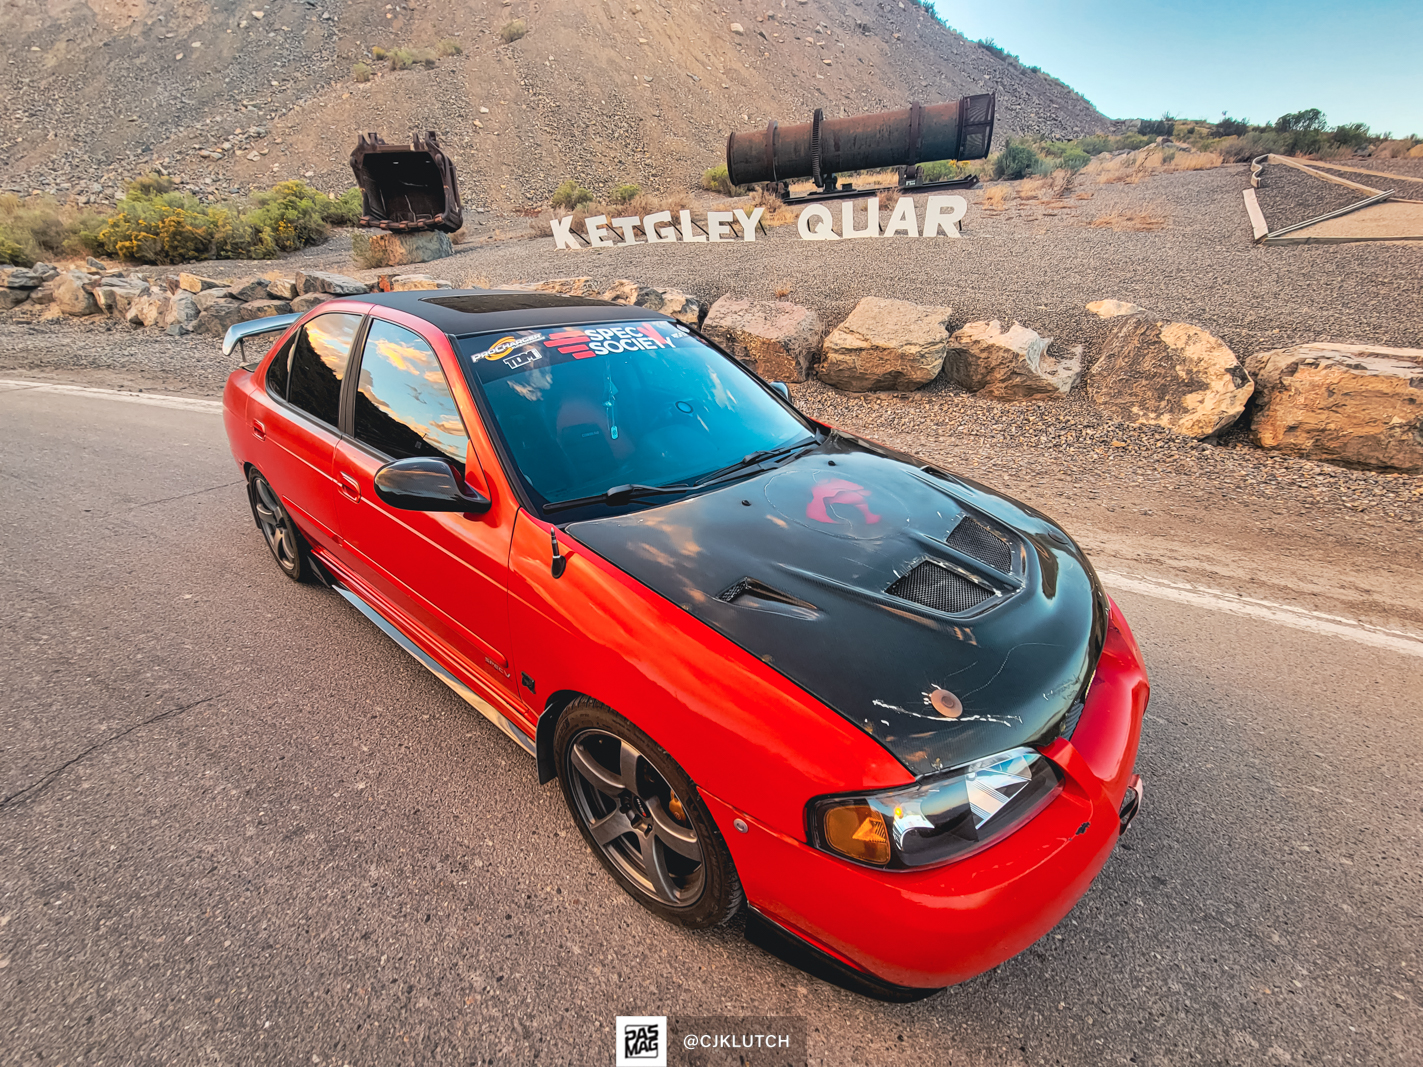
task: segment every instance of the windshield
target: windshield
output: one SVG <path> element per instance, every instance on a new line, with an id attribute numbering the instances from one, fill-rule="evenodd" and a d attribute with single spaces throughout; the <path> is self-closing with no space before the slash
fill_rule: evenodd
<path id="1" fill-rule="evenodd" d="M 682 484 L 734 465 L 750 455 L 813 440 L 812 431 L 745 369 L 672 322 L 653 321 L 524 330 L 462 338 L 458 343 L 468 372 L 483 391 L 498 432 L 539 505 L 601 495 L 614 486 Z"/>

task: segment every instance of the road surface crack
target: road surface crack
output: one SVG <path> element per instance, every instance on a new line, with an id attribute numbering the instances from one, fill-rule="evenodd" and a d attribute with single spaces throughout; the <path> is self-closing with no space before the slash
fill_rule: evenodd
<path id="1" fill-rule="evenodd" d="M 0 800 L 0 810 L 6 808 L 13 802 L 42 790 L 54 781 L 66 770 L 100 749 L 143 727 L 185 712 L 215 699 L 222 694 L 218 694 L 201 699 L 190 704 L 160 712 L 147 719 L 119 731 L 96 743 L 65 762 L 42 775 L 36 782 Z"/>

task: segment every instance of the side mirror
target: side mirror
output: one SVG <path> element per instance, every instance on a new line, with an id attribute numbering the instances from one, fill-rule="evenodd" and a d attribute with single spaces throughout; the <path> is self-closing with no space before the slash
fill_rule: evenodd
<path id="1" fill-rule="evenodd" d="M 791 395 L 787 383 L 779 381 L 769 383 L 771 388 L 781 395 L 783 399 L 790 403 Z"/>
<path id="2" fill-rule="evenodd" d="M 405 510 L 427 512 L 453 512 L 483 514 L 491 507 L 490 499 L 469 487 L 455 466 L 447 460 L 433 457 L 408 457 L 383 466 L 375 474 L 373 481 L 377 497 L 390 507 Z"/>

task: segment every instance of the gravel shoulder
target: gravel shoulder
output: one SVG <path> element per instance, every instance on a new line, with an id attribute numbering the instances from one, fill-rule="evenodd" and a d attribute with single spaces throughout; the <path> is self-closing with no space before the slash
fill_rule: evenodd
<path id="1" fill-rule="evenodd" d="M 1257 351 L 1317 340 L 1423 347 L 1423 248 L 1401 245 L 1258 247 L 1251 243 L 1241 193 L 1248 180 L 1244 166 L 1158 176 L 1136 185 L 1083 186 L 1090 199 L 1043 203 L 1017 200 L 997 212 L 982 207 L 983 190 L 973 193 L 963 239 L 800 242 L 791 227 L 772 229 L 770 238 L 688 249 L 676 244 L 580 252 L 554 250 L 550 238 L 475 240 L 448 259 L 410 269 L 483 285 L 585 274 L 604 284 L 623 276 L 684 289 L 709 300 L 725 293 L 769 300 L 781 288 L 835 326 L 863 295 L 875 295 L 953 307 L 951 329 L 980 318 L 1016 319 L 1054 339 L 1054 354 L 1082 343 L 1090 360 L 1105 324 L 1082 309 L 1087 301 L 1113 296 L 1206 328 L 1225 339 L 1242 359 Z M 1003 405 L 962 393 L 941 379 L 915 394 L 844 394 L 814 381 L 793 388 L 797 402 L 810 414 L 997 486 L 1058 519 L 1098 558 L 1219 588 L 1261 591 L 1294 604 L 1408 626 L 1423 624 L 1423 478 L 1354 471 L 1263 453 L 1239 429 L 1208 445 L 1111 420 L 1081 396 L 1036 404 Z M 0 375 L 216 397 L 232 365 L 211 338 L 174 338 L 99 319 L 25 322 L 13 314 L 0 327 Z M 350 268 L 348 235 L 276 262 L 202 264 L 193 269 L 225 278 L 320 268 L 373 277 Z M 1119 232 L 1087 223 L 1115 212 L 1154 213 L 1168 222 L 1157 232 Z"/>

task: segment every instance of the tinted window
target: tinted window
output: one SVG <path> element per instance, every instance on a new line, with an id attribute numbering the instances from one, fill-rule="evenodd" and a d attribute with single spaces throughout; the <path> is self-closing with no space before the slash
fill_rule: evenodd
<path id="1" fill-rule="evenodd" d="M 614 323 L 483 335 L 460 340 L 463 355 L 488 400 L 495 421 L 525 482 L 548 503 L 600 494 L 616 485 L 679 483 L 721 469 L 752 453 L 814 439 L 808 428 L 745 369 L 670 322 Z"/>
<path id="2" fill-rule="evenodd" d="M 273 357 L 268 367 L 265 378 L 267 388 L 274 395 L 285 398 L 287 394 L 290 356 L 294 338 L 286 343 Z"/>
<path id="3" fill-rule="evenodd" d="M 393 458 L 421 455 L 444 456 L 463 464 L 466 455 L 467 435 L 439 361 L 431 346 L 411 330 L 380 320 L 373 320 L 363 348 L 354 418 L 355 437 Z"/>
<path id="4" fill-rule="evenodd" d="M 345 374 L 353 341 L 361 320 L 361 315 L 329 314 L 317 317 L 306 324 L 298 334 L 292 353 L 288 394 L 289 402 L 332 426 L 338 425 L 341 384 Z"/>

